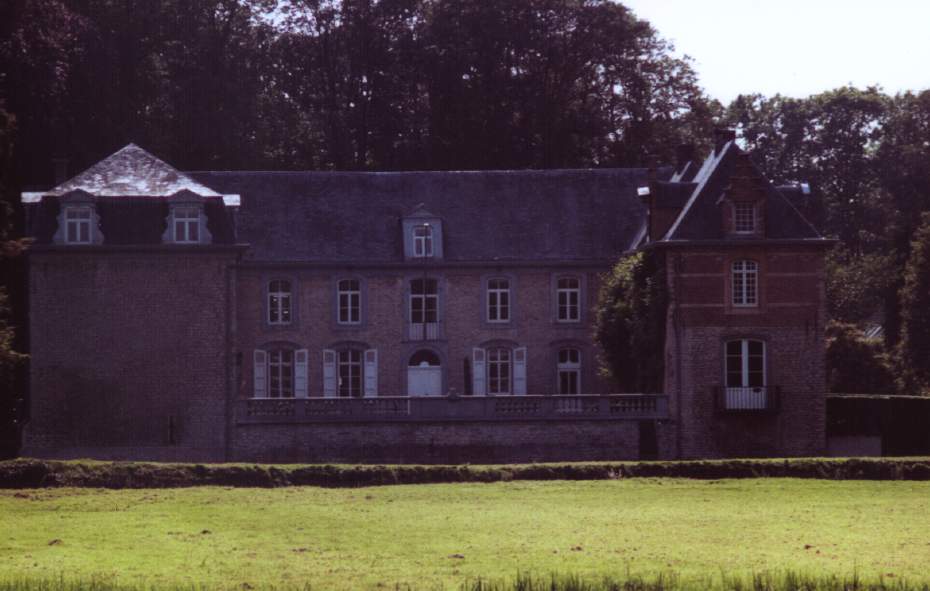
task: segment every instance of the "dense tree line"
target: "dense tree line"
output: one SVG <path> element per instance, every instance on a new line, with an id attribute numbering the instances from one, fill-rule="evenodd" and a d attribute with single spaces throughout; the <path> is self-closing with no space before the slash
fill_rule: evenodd
<path id="1" fill-rule="evenodd" d="M 831 257 L 830 292 L 836 319 L 861 323 L 883 309 L 890 346 L 897 346 L 903 279 L 919 212 L 930 210 L 930 92 L 889 97 L 877 89 L 843 88 L 805 99 L 743 95 L 726 108 L 705 96 L 689 60 L 679 58 L 650 24 L 610 0 L 201 0 L 7 0 L 0 4 L 0 237 L 8 254 L 19 251 L 19 191 L 53 184 L 51 158 L 67 158 L 73 174 L 132 140 L 183 169 L 487 169 L 640 166 L 649 154 L 669 163 L 678 143 L 706 144 L 715 125 L 733 125 L 767 175 L 777 181 L 810 180 L 823 197 L 823 230 L 842 241 Z M 12 325 L 24 325 L 23 265 L 3 257 L 4 282 L 15 312 Z"/>

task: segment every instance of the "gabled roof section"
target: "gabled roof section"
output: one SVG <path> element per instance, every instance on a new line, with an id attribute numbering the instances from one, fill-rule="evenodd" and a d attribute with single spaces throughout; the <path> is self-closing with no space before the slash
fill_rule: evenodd
<path id="1" fill-rule="evenodd" d="M 736 144 L 733 139 L 710 154 L 691 180 L 694 188 L 681 212 L 661 241 L 715 240 L 725 238 L 721 220 L 721 209 L 723 200 L 731 185 L 731 179 L 740 159 L 748 160 L 753 176 L 758 179 L 760 190 L 765 191 L 765 239 L 816 239 L 823 238 L 786 197 L 766 180 L 755 165 Z"/>
<path id="2" fill-rule="evenodd" d="M 77 190 L 83 191 L 95 197 L 167 197 L 186 191 L 193 193 L 202 198 L 222 197 L 226 205 L 237 206 L 239 202 L 238 195 L 222 195 L 191 178 L 137 145 L 130 143 L 118 151 L 76 176 L 48 191 L 22 193 L 22 203 L 35 203 L 40 201 L 43 196 L 61 196 Z"/>

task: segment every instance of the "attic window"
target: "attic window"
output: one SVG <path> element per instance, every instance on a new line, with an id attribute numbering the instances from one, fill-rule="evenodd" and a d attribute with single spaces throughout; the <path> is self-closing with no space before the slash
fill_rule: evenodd
<path id="1" fill-rule="evenodd" d="M 755 205 L 750 202 L 736 202 L 734 205 L 734 231 L 737 233 L 752 233 L 756 231 L 756 226 Z"/>
<path id="2" fill-rule="evenodd" d="M 69 244 L 88 244 L 92 243 L 92 224 L 93 214 L 91 206 L 70 206 L 65 209 L 65 242 Z"/>
<path id="3" fill-rule="evenodd" d="M 195 207 L 179 207 L 174 209 L 173 215 L 174 221 L 174 241 L 177 243 L 200 243 L 200 238 L 199 228 L 200 224 L 200 209 Z"/>
<path id="4" fill-rule="evenodd" d="M 414 227 L 414 256 L 420 258 L 433 257 L 433 236 L 432 225 L 425 223 Z"/>
<path id="5" fill-rule="evenodd" d="M 167 228 L 162 238 L 164 243 L 185 244 L 211 244 L 212 236 L 207 227 L 207 221 L 202 203 L 184 203 L 174 203 L 170 205 L 170 211 L 167 221 Z"/>

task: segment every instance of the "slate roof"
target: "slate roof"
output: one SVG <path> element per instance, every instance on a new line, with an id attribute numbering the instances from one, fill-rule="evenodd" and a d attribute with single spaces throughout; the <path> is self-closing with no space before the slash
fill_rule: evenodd
<path id="1" fill-rule="evenodd" d="M 661 240 L 665 242 L 691 240 L 715 240 L 726 238 L 721 223 L 721 201 L 729 188 L 731 176 L 739 159 L 745 155 L 732 139 L 711 153 L 686 185 L 695 186 L 680 215 Z M 762 182 L 766 192 L 765 207 L 765 239 L 823 239 L 820 234 L 783 193 L 762 177 L 756 166 L 749 161 L 755 174 Z"/>
<path id="2" fill-rule="evenodd" d="M 99 197 L 120 197 L 169 196 L 183 190 L 189 190 L 203 197 L 216 197 L 221 196 L 213 190 L 197 182 L 135 144 L 131 143 L 83 172 L 43 194 L 59 196 L 75 190 L 82 190 Z"/>
<path id="3" fill-rule="evenodd" d="M 635 189 L 647 183 L 645 169 L 598 169 L 586 170 L 446 172 L 188 172 L 192 179 L 223 193 L 241 194 L 241 206 L 237 215 L 237 242 L 251 244 L 244 258 L 259 261 L 369 263 L 403 261 L 402 219 L 421 207 L 443 220 L 444 261 L 607 261 L 632 248 L 645 220 L 645 209 Z"/>

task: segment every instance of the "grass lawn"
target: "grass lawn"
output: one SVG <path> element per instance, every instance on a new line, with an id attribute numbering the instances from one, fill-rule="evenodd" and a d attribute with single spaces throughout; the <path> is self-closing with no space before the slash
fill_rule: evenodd
<path id="1" fill-rule="evenodd" d="M 0 490 L 0 578 L 116 576 L 118 582 L 174 585 L 187 583 L 228 586 L 301 585 L 308 582 L 315 588 L 359 588 L 410 584 L 418 588 L 456 587 L 467 578 L 511 578 L 519 571 L 545 575 L 554 572 L 596 576 L 677 572 L 682 579 L 789 569 L 812 575 L 829 574 L 930 582 L 930 482 L 836 481 L 773 479 L 709 481 L 658 479 L 610 481 L 415 485 L 346 489 L 299 487 L 275 489 L 200 488 L 153 490 L 46 489 L 38 490 Z"/>

